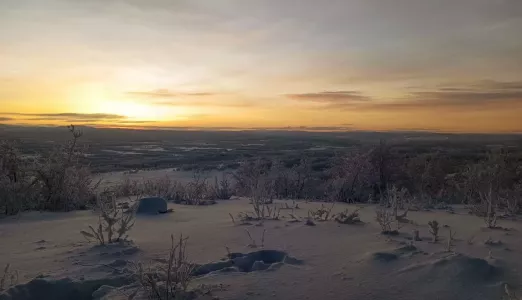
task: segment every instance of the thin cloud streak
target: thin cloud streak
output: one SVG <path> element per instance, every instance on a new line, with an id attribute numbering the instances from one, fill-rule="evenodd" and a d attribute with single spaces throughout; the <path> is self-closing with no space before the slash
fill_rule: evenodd
<path id="1" fill-rule="evenodd" d="M 417 91 L 411 92 L 402 97 L 394 99 L 386 102 L 381 99 L 374 99 L 357 92 L 323 92 L 299 94 L 288 94 L 287 97 L 305 102 L 310 102 L 326 104 L 320 108 L 328 110 L 337 109 L 350 109 L 363 111 L 397 109 L 416 109 L 429 110 L 435 108 L 459 109 L 463 108 L 472 109 L 479 109 L 487 107 L 489 105 L 522 105 L 522 82 L 479 81 L 470 84 L 459 86 L 441 86 L 431 90 Z"/>
<path id="2" fill-rule="evenodd" d="M 356 91 L 324 91 L 320 92 L 309 93 L 287 94 L 283 95 L 289 99 L 303 103 L 310 103 L 323 105 L 323 109 L 340 109 L 352 107 L 358 105 L 371 101 L 372 99 Z"/>
<path id="3" fill-rule="evenodd" d="M 99 113 L 85 114 L 87 113 L 18 113 L 2 112 L 0 115 L 16 116 L 23 117 L 28 117 L 34 120 L 61 120 L 66 119 L 85 120 L 116 120 L 125 119 L 125 116 L 115 114 Z"/>
<path id="4" fill-rule="evenodd" d="M 125 94 L 132 96 L 146 97 L 155 98 L 169 98 L 190 97 L 204 97 L 220 95 L 222 93 L 200 92 L 184 92 L 186 93 L 181 92 L 175 93 L 165 89 L 161 89 L 154 91 L 134 91 L 128 92 Z"/>
<path id="5" fill-rule="evenodd" d="M 139 91 L 127 92 L 126 95 L 133 97 L 133 98 L 148 104 L 166 106 L 183 106 L 204 107 L 209 106 L 230 107 L 237 108 L 254 106 L 253 102 L 240 99 L 241 95 L 230 93 L 208 92 L 171 92 L 165 88 L 153 91 Z"/>

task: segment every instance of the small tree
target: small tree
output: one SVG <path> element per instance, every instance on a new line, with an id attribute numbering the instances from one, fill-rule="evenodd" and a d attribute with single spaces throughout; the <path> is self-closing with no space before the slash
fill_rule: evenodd
<path id="1" fill-rule="evenodd" d="M 502 195 L 503 190 L 507 188 L 513 188 L 514 174 L 513 168 L 508 162 L 508 155 L 504 152 L 493 152 L 488 155 L 486 159 L 475 165 L 468 166 L 464 173 L 465 183 L 466 188 L 469 192 L 472 210 L 474 214 L 484 218 L 485 225 L 490 228 L 496 227 L 497 217 L 497 212 L 498 208 L 501 203 Z"/>
<path id="2" fill-rule="evenodd" d="M 118 207 L 114 196 L 109 196 L 111 197 L 102 200 L 98 200 L 97 207 L 99 214 L 99 219 L 98 224 L 95 229 L 93 226 L 89 225 L 89 231 L 79 231 L 87 240 L 96 240 L 100 245 L 104 245 L 118 242 L 123 240 L 127 240 L 128 236 L 126 234 L 131 230 L 134 225 L 135 212 L 136 208 L 136 204 L 128 210 Z M 103 193 L 106 195 L 110 195 L 110 193 Z"/>

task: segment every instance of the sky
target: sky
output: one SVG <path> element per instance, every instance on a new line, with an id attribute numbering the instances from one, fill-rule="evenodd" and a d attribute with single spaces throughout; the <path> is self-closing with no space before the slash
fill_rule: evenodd
<path id="1" fill-rule="evenodd" d="M 42 125 L 80 124 L 103 127 L 160 128 L 212 128 L 217 129 L 264 128 L 316 130 L 422 130 L 446 132 L 522 132 L 522 0 L 155 0 L 0 0 L 0 124 Z"/>

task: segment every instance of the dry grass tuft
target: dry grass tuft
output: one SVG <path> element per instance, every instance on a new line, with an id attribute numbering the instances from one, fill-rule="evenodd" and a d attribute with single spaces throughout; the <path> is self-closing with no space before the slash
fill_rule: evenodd
<path id="1" fill-rule="evenodd" d="M 423 239 L 421 239 L 419 234 L 420 234 L 418 229 L 414 229 L 412 232 L 412 241 L 420 241 Z"/>
<path id="2" fill-rule="evenodd" d="M 331 213 L 335 205 L 335 201 L 329 208 L 326 208 L 322 203 L 320 208 L 313 210 L 309 210 L 308 213 L 308 218 L 317 221 L 321 222 L 328 221 L 335 217 L 335 215 Z"/>
<path id="3" fill-rule="evenodd" d="M 439 235 L 438 235 L 440 227 L 438 221 L 434 220 L 430 221 L 429 220 L 428 224 L 430 228 L 430 234 L 431 234 L 433 238 L 433 242 L 436 243 L 438 240 Z"/>
<path id="4" fill-rule="evenodd" d="M 335 216 L 335 221 L 341 224 L 356 224 L 361 223 L 359 212 L 360 209 L 357 209 L 350 213 L 348 209 L 346 209 L 346 210 L 340 213 Z"/>
<path id="5" fill-rule="evenodd" d="M 5 290 L 14 285 L 17 284 L 18 280 L 18 273 L 15 269 L 15 271 L 11 271 L 10 268 L 10 264 L 7 264 L 1 274 L 0 279 L 0 292 Z"/>
<path id="6" fill-rule="evenodd" d="M 256 241 L 257 240 L 253 238 L 250 232 L 246 229 L 245 230 L 249 239 L 249 243 L 247 246 L 247 247 L 252 248 L 259 248 L 257 247 L 263 248 L 265 239 L 266 229 L 263 230 L 260 240 L 260 241 L 259 245 Z"/>
<path id="7" fill-rule="evenodd" d="M 494 240 L 490 237 L 488 237 L 484 242 L 485 245 L 492 246 L 498 246 L 502 245 L 502 241 L 500 240 Z"/>
<path id="8" fill-rule="evenodd" d="M 503 299 L 510 300 L 520 300 L 520 299 L 516 294 L 512 287 L 510 287 L 506 282 L 504 285 L 504 290 L 505 294 L 503 298 Z"/>
<path id="9" fill-rule="evenodd" d="M 452 252 L 453 250 L 454 245 L 455 237 L 456 232 L 455 232 L 450 229 L 449 230 L 449 235 L 447 240 L 446 249 L 447 252 Z"/>
<path id="10" fill-rule="evenodd" d="M 148 294 L 149 299 L 160 300 L 169 300 L 174 299 L 179 300 L 190 299 L 194 299 L 194 292 L 189 291 L 188 287 L 193 278 L 192 273 L 196 266 L 193 262 L 189 262 L 186 249 L 188 237 L 181 235 L 177 241 L 171 234 L 171 247 L 168 258 L 164 265 L 154 268 L 145 269 L 141 263 L 137 263 L 135 274 L 140 285 Z"/>

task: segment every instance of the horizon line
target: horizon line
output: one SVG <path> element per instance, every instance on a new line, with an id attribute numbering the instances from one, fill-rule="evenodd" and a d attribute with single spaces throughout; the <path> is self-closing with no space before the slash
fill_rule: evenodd
<path id="1" fill-rule="evenodd" d="M 333 133 L 415 133 L 457 135 L 522 135 L 522 132 L 512 131 L 489 132 L 451 131 L 424 129 L 405 129 L 383 130 L 369 130 L 353 128 L 349 129 L 345 126 L 298 126 L 276 127 L 235 127 L 231 126 L 227 127 L 184 126 L 168 126 L 164 127 L 156 126 L 107 126 L 103 125 L 99 126 L 87 124 L 70 124 L 77 127 L 94 129 L 98 130 L 109 129 L 128 130 L 151 131 L 181 131 L 222 132 L 240 132 L 257 131 L 288 132 Z M 70 125 L 32 124 L 10 124 L 0 123 L 0 128 L 5 127 L 42 128 L 64 128 Z"/>

